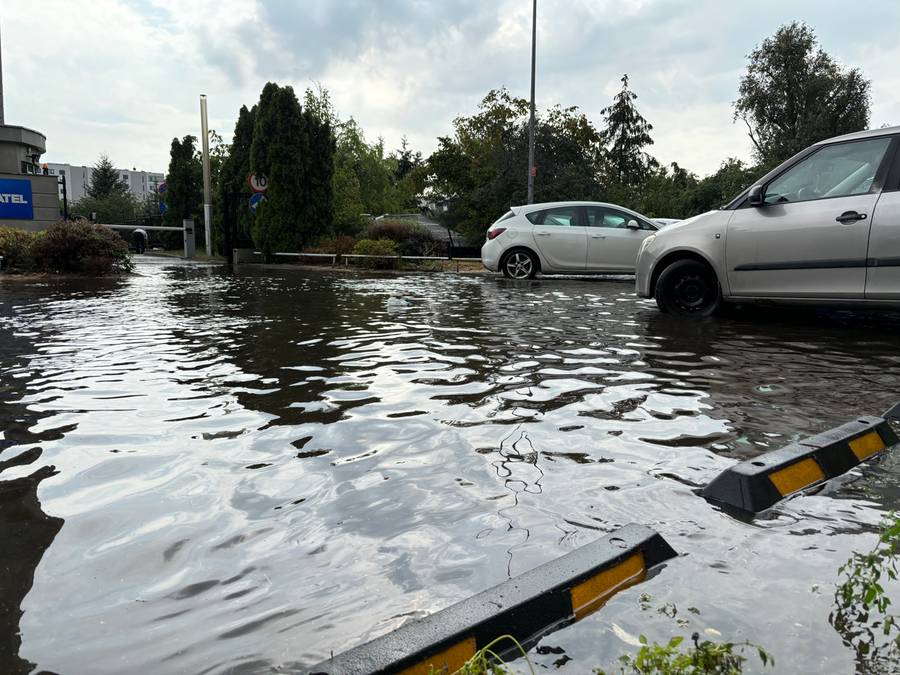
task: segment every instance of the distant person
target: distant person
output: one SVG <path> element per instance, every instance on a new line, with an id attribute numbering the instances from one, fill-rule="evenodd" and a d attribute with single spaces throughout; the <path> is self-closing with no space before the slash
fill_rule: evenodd
<path id="1" fill-rule="evenodd" d="M 139 228 L 133 231 L 132 235 L 135 252 L 142 255 L 145 252 L 148 239 L 147 231 Z"/>

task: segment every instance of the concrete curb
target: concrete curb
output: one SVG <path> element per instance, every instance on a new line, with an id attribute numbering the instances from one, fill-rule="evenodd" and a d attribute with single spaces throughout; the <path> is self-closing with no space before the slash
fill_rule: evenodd
<path id="1" fill-rule="evenodd" d="M 838 476 L 900 442 L 890 425 L 881 417 L 862 417 L 857 420 L 752 459 L 739 463 L 723 472 L 701 491 L 701 495 L 712 503 L 744 513 L 755 514 L 768 508 L 790 495 Z"/>
<path id="2" fill-rule="evenodd" d="M 644 580 L 651 568 L 677 555 L 659 534 L 646 527 L 633 524 L 624 527 L 609 535 L 423 619 L 406 624 L 399 629 L 314 666 L 308 672 L 314 675 L 343 675 L 376 673 L 423 674 L 456 671 L 479 649 L 501 636 L 512 635 L 527 648 L 543 635 L 569 622 L 579 620 L 600 608 L 616 592 Z"/>

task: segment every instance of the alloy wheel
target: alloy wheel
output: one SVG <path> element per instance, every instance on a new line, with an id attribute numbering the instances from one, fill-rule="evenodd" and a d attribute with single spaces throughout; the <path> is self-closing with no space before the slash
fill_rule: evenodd
<path id="1" fill-rule="evenodd" d="M 531 256 L 526 253 L 520 251 L 510 254 L 505 263 L 505 266 L 508 276 L 515 279 L 527 279 L 532 276 L 534 268 L 534 264 Z"/>

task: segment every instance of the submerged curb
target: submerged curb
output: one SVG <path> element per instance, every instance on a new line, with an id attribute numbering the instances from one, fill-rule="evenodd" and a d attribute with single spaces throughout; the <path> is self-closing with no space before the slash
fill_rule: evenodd
<path id="1" fill-rule="evenodd" d="M 423 619 L 406 624 L 397 630 L 316 665 L 308 671 L 312 675 L 345 675 L 369 673 L 393 673 L 408 675 L 456 671 L 479 650 L 500 636 L 511 635 L 527 648 L 543 635 L 565 623 L 580 620 L 598 609 L 619 590 L 643 581 L 651 568 L 677 555 L 659 534 L 644 526 L 630 524 L 609 535 Z"/>
<path id="2" fill-rule="evenodd" d="M 712 503 L 746 514 L 754 514 L 769 508 L 790 495 L 838 476 L 900 442 L 897 436 L 886 420 L 880 417 L 862 417 L 854 421 L 735 465 L 723 472 L 701 491 L 701 495 Z"/>

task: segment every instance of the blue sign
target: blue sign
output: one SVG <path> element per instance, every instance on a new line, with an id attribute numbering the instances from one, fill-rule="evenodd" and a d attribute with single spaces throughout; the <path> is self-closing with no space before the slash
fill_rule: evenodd
<path id="1" fill-rule="evenodd" d="M 162 182 L 157 186 L 157 190 L 158 194 L 163 195 L 167 193 L 167 184 L 166 182 Z"/>
<path id="2" fill-rule="evenodd" d="M 161 215 L 165 214 L 167 210 L 167 205 L 163 202 L 159 202 L 158 206 L 159 212 L 160 216 Z"/>
<path id="3" fill-rule="evenodd" d="M 18 179 L 0 179 L 0 218 L 29 220 L 33 219 L 32 187 L 30 180 Z"/>
<path id="4" fill-rule="evenodd" d="M 251 212 L 255 214 L 259 205 L 267 199 L 264 194 L 260 192 L 257 192 L 250 197 L 249 204 L 249 208 Z"/>

